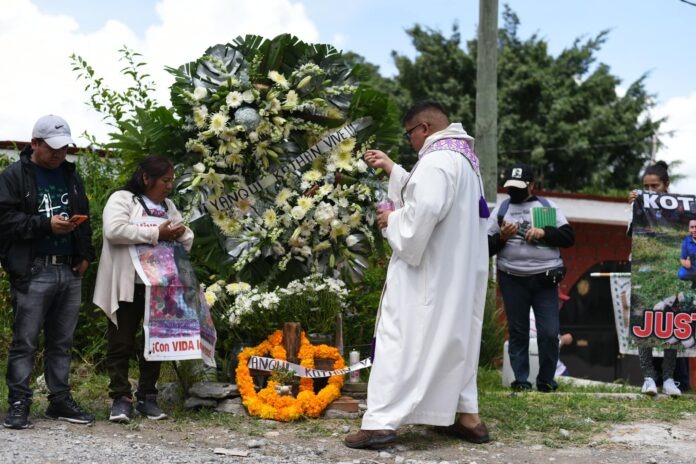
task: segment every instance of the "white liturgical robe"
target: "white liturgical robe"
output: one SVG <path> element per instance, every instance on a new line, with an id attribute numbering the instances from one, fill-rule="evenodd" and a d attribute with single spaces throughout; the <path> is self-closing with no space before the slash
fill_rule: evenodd
<path id="1" fill-rule="evenodd" d="M 361 427 L 366 430 L 395 429 L 401 425 L 414 423 L 446 426 L 454 423 L 456 412 L 478 413 L 478 405 L 476 381 L 489 262 L 485 219 L 479 217 L 479 202 L 482 192 L 481 181 L 471 164 L 461 153 L 439 149 L 423 155 L 410 176 L 402 167 L 394 164 L 389 183 L 389 197 L 399 207 L 389 216 L 386 236 L 393 251 L 389 266 L 377 324 L 375 357 L 369 380 L 367 408 Z M 447 138 L 466 139 L 471 146 L 473 141 L 458 123 L 427 138 L 419 156 L 434 142 Z"/>

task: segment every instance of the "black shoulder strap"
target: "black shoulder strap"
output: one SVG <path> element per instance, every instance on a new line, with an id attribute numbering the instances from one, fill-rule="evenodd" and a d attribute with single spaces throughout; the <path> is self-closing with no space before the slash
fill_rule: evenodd
<path id="1" fill-rule="evenodd" d="M 498 222 L 499 226 L 502 226 L 503 220 L 509 206 L 510 200 L 509 198 L 506 199 L 502 201 L 498 209 L 497 214 Z"/>
<path id="2" fill-rule="evenodd" d="M 152 216 L 151 210 L 148 208 L 144 200 L 141 195 L 137 195 L 133 194 L 134 198 L 141 204 L 145 211 L 147 215 Z M 168 207 L 165 199 L 161 204 L 166 213 L 167 211 L 168 213 Z"/>
<path id="3" fill-rule="evenodd" d="M 551 206 L 549 202 L 546 198 L 537 196 L 537 199 L 543 206 L 548 208 L 549 207 Z"/>

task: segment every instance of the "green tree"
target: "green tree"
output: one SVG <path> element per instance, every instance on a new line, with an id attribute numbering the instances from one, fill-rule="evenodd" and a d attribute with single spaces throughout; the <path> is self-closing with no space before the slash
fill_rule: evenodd
<path id="1" fill-rule="evenodd" d="M 636 184 L 640 170 L 649 159 L 654 136 L 663 120 L 653 120 L 645 116 L 653 104 L 653 99 L 645 87 L 645 75 L 629 85 L 624 96 L 617 95 L 616 88 L 622 81 L 611 73 L 608 65 L 595 62 L 597 53 L 608 37 L 607 30 L 587 40 L 577 40 L 557 56 L 549 54 L 547 41 L 535 34 L 525 40 L 518 36 L 519 17 L 506 5 L 503 15 L 504 23 L 499 32 L 498 89 L 499 170 L 514 162 L 527 162 L 536 168 L 540 186 L 546 189 L 609 193 L 623 192 Z M 447 37 L 439 31 L 416 25 L 407 31 L 417 52 L 415 59 L 392 53 L 399 73 L 394 80 L 398 88 L 392 92 L 402 111 L 416 101 L 429 98 L 441 102 L 450 113 L 452 121 L 461 121 L 466 129 L 473 132 L 475 112 L 476 40 L 470 40 L 464 50 L 457 25 L 453 26 L 451 35 Z"/>

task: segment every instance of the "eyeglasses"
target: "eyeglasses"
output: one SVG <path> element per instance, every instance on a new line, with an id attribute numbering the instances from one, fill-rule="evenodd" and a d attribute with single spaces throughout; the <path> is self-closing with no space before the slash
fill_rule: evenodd
<path id="1" fill-rule="evenodd" d="M 410 129 L 405 131 L 403 135 L 404 139 L 408 141 L 410 141 L 411 135 L 412 132 L 417 128 L 424 124 L 428 124 L 426 123 L 422 122 L 418 124 Z"/>

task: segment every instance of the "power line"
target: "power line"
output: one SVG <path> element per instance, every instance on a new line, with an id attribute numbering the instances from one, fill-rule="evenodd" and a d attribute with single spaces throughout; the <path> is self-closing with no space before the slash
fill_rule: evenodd
<path id="1" fill-rule="evenodd" d="M 679 0 L 682 1 L 684 3 L 688 4 L 692 6 L 696 6 L 696 3 L 690 2 L 692 1 L 684 0 Z"/>

